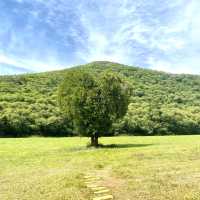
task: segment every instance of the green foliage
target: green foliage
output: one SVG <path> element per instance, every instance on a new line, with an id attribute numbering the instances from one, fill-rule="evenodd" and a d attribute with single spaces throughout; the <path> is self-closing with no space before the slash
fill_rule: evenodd
<path id="1" fill-rule="evenodd" d="M 189 134 L 200 134 L 200 76 L 188 75 L 176 75 L 159 72 L 107 62 L 94 62 L 89 64 L 72 68 L 75 70 L 83 70 L 93 76 L 98 77 L 99 74 L 108 70 L 121 76 L 125 77 L 126 83 L 132 87 L 129 107 L 127 113 L 123 119 L 113 125 L 112 134 L 125 133 L 136 135 L 144 135 Z M 64 79 L 66 73 L 69 69 L 61 71 L 36 74 L 32 74 L 16 76 L 0 76 L 0 136 L 10 137 L 13 136 L 19 137 L 20 136 L 37 135 L 52 136 L 59 135 L 65 136 L 74 134 L 75 130 L 72 130 L 72 123 L 69 118 L 63 119 L 57 101 L 57 91 L 60 84 Z"/>
<path id="2" fill-rule="evenodd" d="M 119 75 L 109 72 L 105 72 L 95 77 L 93 75 L 82 70 L 72 70 L 67 73 L 64 81 L 61 86 L 59 90 L 59 100 L 61 108 L 64 112 L 66 117 L 73 122 L 74 128 L 76 132 L 82 135 L 87 136 L 98 138 L 98 137 L 109 133 L 109 131 L 112 126 L 113 122 L 125 115 L 128 107 L 128 96 L 126 87 Z"/>
<path id="3" fill-rule="evenodd" d="M 57 105 L 57 89 L 58 85 L 62 80 L 62 72 L 52 72 L 50 73 L 32 74 L 28 75 L 14 76 L 1 76 L 0 79 L 0 136 L 7 137 L 19 137 L 32 135 L 51 136 L 64 136 L 71 135 L 72 133 L 69 122 L 66 122 L 66 119 L 61 118 L 61 114 L 59 109 Z"/>

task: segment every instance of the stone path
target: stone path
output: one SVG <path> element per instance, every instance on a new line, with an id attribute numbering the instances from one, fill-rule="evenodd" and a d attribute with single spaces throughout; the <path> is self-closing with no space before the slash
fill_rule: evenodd
<path id="1" fill-rule="evenodd" d="M 93 200 L 112 200 L 114 199 L 113 195 L 110 194 L 110 190 L 102 185 L 101 182 L 101 177 L 94 176 L 96 175 L 94 174 L 90 174 L 83 177 L 85 178 L 85 182 L 86 186 L 92 190 L 94 195 L 94 196 Z"/>

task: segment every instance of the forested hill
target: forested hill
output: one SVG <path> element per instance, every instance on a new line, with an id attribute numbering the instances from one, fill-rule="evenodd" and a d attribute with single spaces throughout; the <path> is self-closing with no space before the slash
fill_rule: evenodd
<path id="1" fill-rule="evenodd" d="M 112 134 L 121 134 L 126 133 L 135 135 L 176 134 L 200 134 L 200 76 L 186 75 L 176 75 L 144 69 L 108 62 L 94 62 L 89 64 L 76 67 L 77 69 L 82 68 L 95 74 L 108 69 L 115 71 L 124 75 L 133 88 L 131 99 L 128 112 L 124 119 L 114 125 Z M 57 89 L 68 69 L 64 70 L 44 73 L 12 76 L 0 76 L 0 136 L 16 136 L 14 137 L 33 135 L 56 136 L 73 135 L 70 122 L 63 119 L 57 104 Z"/>

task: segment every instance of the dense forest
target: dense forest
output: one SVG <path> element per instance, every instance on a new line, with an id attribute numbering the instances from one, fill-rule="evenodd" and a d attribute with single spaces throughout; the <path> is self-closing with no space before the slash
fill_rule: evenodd
<path id="1" fill-rule="evenodd" d="M 114 124 L 110 134 L 151 135 L 184 134 L 200 134 L 200 76 L 190 75 L 178 75 L 172 74 L 134 67 L 127 66 L 115 63 L 107 62 L 94 62 L 85 65 L 74 67 L 75 70 L 83 69 L 91 73 L 96 76 L 105 70 L 112 70 L 124 76 L 127 82 L 132 87 L 130 102 L 127 114 L 123 119 Z M 0 76 L 0 137 L 18 137 L 34 135 L 51 136 L 69 136 L 76 135 L 72 128 L 70 120 L 64 118 L 59 108 L 57 94 L 59 85 L 63 80 L 68 69 L 65 70 L 42 73 L 11 76 Z"/>

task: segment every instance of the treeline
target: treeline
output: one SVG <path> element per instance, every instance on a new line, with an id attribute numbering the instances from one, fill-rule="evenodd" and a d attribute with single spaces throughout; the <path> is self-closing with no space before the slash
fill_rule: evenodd
<path id="1" fill-rule="evenodd" d="M 95 75 L 105 70 L 112 70 L 124 75 L 128 84 L 133 88 L 127 115 L 120 121 L 115 124 L 110 134 L 152 135 L 183 134 L 200 134 L 200 76 L 184 75 L 175 75 L 144 69 L 107 62 L 94 62 L 83 66 L 76 67 L 77 70 L 83 68 Z M 57 103 L 57 90 L 64 77 L 67 70 L 62 71 L 15 76 L 0 76 L 0 137 L 21 137 L 33 135 L 50 136 L 67 136 L 76 135 L 72 128 L 70 120 L 64 119 Z"/>

